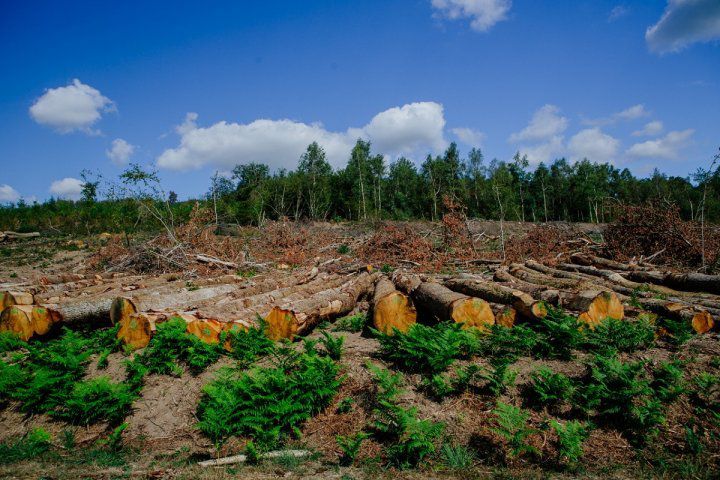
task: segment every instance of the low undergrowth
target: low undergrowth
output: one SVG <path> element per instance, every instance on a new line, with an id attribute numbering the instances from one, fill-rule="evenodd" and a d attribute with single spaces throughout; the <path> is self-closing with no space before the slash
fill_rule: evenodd
<path id="1" fill-rule="evenodd" d="M 268 367 L 257 366 L 246 372 L 239 372 L 235 369 L 224 368 L 214 380 L 204 387 L 204 393 L 197 410 L 200 430 L 215 442 L 220 443 L 233 436 L 251 438 L 260 448 L 269 449 L 280 444 L 291 435 L 297 435 L 301 424 L 327 406 L 335 395 L 342 381 L 338 376 L 339 367 L 331 358 L 319 355 L 315 348 L 306 348 L 304 352 L 298 352 L 287 345 L 275 349 L 269 356 L 272 365 Z"/>

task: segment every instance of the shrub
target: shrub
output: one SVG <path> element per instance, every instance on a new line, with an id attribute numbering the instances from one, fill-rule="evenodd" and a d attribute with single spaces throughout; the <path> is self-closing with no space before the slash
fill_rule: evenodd
<path id="1" fill-rule="evenodd" d="M 183 373 L 179 362 L 186 364 L 192 373 L 197 374 L 205 370 L 208 366 L 217 361 L 221 353 L 221 344 L 210 345 L 204 342 L 195 336 L 186 332 L 187 325 L 184 319 L 178 318 L 173 318 L 158 325 L 156 331 L 147 348 L 134 359 L 147 368 L 149 373 L 166 374 L 179 376 Z"/>
<path id="2" fill-rule="evenodd" d="M 567 422 L 564 424 L 551 419 L 550 424 L 558 437 L 557 447 L 558 453 L 558 462 L 567 464 L 572 467 L 576 466 L 583 454 L 583 443 L 588 436 L 590 432 L 586 424 L 575 420 Z"/>
<path id="3" fill-rule="evenodd" d="M 663 362 L 653 371 L 653 379 L 650 385 L 654 392 L 656 397 L 663 403 L 669 403 L 675 400 L 686 391 L 683 382 L 683 376 L 682 363 L 679 361 L 673 361 L 671 362 Z"/>
<path id="4" fill-rule="evenodd" d="M 198 407 L 199 428 L 213 440 L 219 442 L 231 436 L 249 436 L 261 447 L 273 447 L 291 433 L 296 433 L 303 422 L 327 406 L 339 388 L 341 381 L 338 377 L 338 367 L 330 358 L 318 356 L 314 350 L 299 354 L 286 346 L 278 349 L 273 355 L 273 365 L 269 367 L 256 367 L 248 372 L 235 372 L 230 369 L 223 369 L 215 380 L 204 387 L 204 395 Z"/>
<path id="5" fill-rule="evenodd" d="M 430 396 L 437 399 L 441 399 L 451 395 L 456 395 L 468 390 L 472 381 L 480 374 L 480 368 L 476 365 L 469 365 L 464 367 L 455 369 L 455 375 L 453 376 L 446 374 L 437 374 L 424 378 L 421 383 L 421 388 Z"/>
<path id="6" fill-rule="evenodd" d="M 26 382 L 26 376 L 19 366 L 15 364 L 9 364 L 1 360 L 0 361 L 0 407 L 10 398 L 12 392 L 21 385 Z"/>
<path id="7" fill-rule="evenodd" d="M 2 331 L 0 334 L 0 354 L 3 353 L 20 349 L 26 347 L 27 343 L 20 339 L 14 332 L 6 331 Z"/>
<path id="8" fill-rule="evenodd" d="M 339 319 L 335 322 L 334 329 L 336 331 L 345 331 L 355 333 L 362 331 L 366 324 L 367 320 L 367 315 L 364 311 L 353 315 L 343 317 Z"/>
<path id="9" fill-rule="evenodd" d="M 336 437 L 336 441 L 342 453 L 340 460 L 340 464 L 343 466 L 349 466 L 353 464 L 360 450 L 362 443 L 368 436 L 368 434 L 364 432 L 360 432 L 353 435 L 346 436 L 338 435 Z"/>
<path id="10" fill-rule="evenodd" d="M 0 443 L 0 464 L 8 464 L 36 457 L 47 452 L 50 448 L 51 444 L 51 438 L 50 434 L 41 428 L 36 428 L 15 442 L 11 444 Z"/>
<path id="11" fill-rule="evenodd" d="M 240 361 L 241 367 L 247 367 L 256 361 L 259 357 L 264 356 L 272 352 L 275 347 L 275 343 L 265 334 L 267 325 L 265 321 L 262 317 L 258 316 L 257 321 L 259 326 L 253 326 L 247 329 L 234 329 L 229 331 L 227 335 L 227 342 L 229 342 L 231 349 L 230 355 L 234 358 Z"/>
<path id="12" fill-rule="evenodd" d="M 402 375 L 393 373 L 369 363 L 368 367 L 378 384 L 376 396 L 376 405 L 373 411 L 373 421 L 371 426 L 379 437 L 389 443 L 386 449 L 387 459 L 390 464 L 402 468 L 406 468 L 418 465 L 425 458 L 436 451 L 434 441 L 442 432 L 444 424 L 418 419 L 416 408 L 404 408 L 396 405 L 396 397 L 401 393 L 400 386 L 402 382 Z"/>
<path id="13" fill-rule="evenodd" d="M 587 411 L 594 410 L 600 420 L 610 423 L 627 432 L 633 443 L 643 443 L 650 437 L 657 433 L 657 427 L 665 421 L 661 402 L 655 397 L 646 374 L 644 362 L 623 362 L 613 357 L 596 356 L 589 366 L 589 372 L 585 382 L 578 391 L 577 400 L 579 405 Z"/>
<path id="14" fill-rule="evenodd" d="M 574 385 L 570 378 L 560 373 L 554 373 L 550 368 L 542 367 L 531 374 L 532 379 L 529 390 L 529 394 L 531 402 L 536 405 L 547 406 L 553 407 L 571 399 L 574 391 Z"/>
<path id="15" fill-rule="evenodd" d="M 472 467 L 474 460 L 474 455 L 465 445 L 453 445 L 445 443 L 441 448 L 441 452 L 443 463 L 449 468 L 453 470 L 460 470 Z"/>
<path id="16" fill-rule="evenodd" d="M 581 339 L 581 333 L 578 329 L 578 323 L 576 319 L 560 309 L 548 305 L 548 312 L 547 316 L 533 323 L 533 328 L 537 334 L 538 338 L 537 342 L 533 349 L 533 354 L 539 358 L 554 358 L 568 360 L 573 357 L 573 350 L 577 348 Z"/>
<path id="17" fill-rule="evenodd" d="M 94 379 L 76 383 L 72 391 L 58 412 L 58 416 L 72 423 L 89 425 L 96 422 L 105 421 L 114 424 L 124 419 L 129 412 L 133 402 L 136 398 L 129 385 L 110 381 L 109 377 L 99 377 Z"/>
<path id="18" fill-rule="evenodd" d="M 323 346 L 326 353 L 331 359 L 336 360 L 340 360 L 343 350 L 343 346 L 345 338 L 344 336 L 334 337 L 324 331 L 320 333 L 324 336 L 320 339 L 320 342 Z"/>
<path id="19" fill-rule="evenodd" d="M 468 357 L 478 350 L 478 339 L 476 334 L 471 331 L 462 329 L 460 324 L 454 323 L 441 323 L 434 327 L 417 324 L 412 325 L 406 334 L 395 329 L 393 335 L 389 335 L 373 330 L 379 341 L 382 355 L 403 370 L 433 374 L 445 371 L 456 359 Z"/>
<path id="20" fill-rule="evenodd" d="M 637 350 L 649 348 L 654 343 L 655 335 L 655 328 L 648 319 L 643 318 L 633 322 L 608 318 L 600 324 L 596 326 L 594 330 L 587 330 L 585 337 L 585 347 L 591 351 L 612 353 L 613 351 L 626 352 L 632 352 Z"/>
<path id="21" fill-rule="evenodd" d="M 498 402 L 496 407 L 493 411 L 495 418 L 495 427 L 491 430 L 500 436 L 509 446 L 508 457 L 514 457 L 526 453 L 536 454 L 538 450 L 527 442 L 528 438 L 536 431 L 528 426 L 529 413 L 524 412 L 519 408 L 502 402 Z"/>
<path id="22" fill-rule="evenodd" d="M 492 326 L 490 333 L 481 337 L 479 343 L 479 354 L 490 357 L 508 357 L 514 359 L 526 355 L 530 355 L 534 349 L 538 341 L 537 335 L 534 330 L 527 326 L 522 324 L 516 325 L 511 328 L 496 324 Z"/>

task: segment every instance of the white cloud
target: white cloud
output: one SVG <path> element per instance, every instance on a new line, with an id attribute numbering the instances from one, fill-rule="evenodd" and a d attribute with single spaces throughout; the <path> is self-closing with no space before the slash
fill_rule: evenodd
<path id="1" fill-rule="evenodd" d="M 632 132 L 632 136 L 654 136 L 658 135 L 663 132 L 664 127 L 663 122 L 659 121 L 651 121 L 645 125 L 642 129 Z"/>
<path id="2" fill-rule="evenodd" d="M 568 123 L 567 119 L 559 115 L 559 107 L 547 104 L 535 112 L 528 126 L 519 132 L 512 134 L 509 138 L 509 142 L 534 141 L 547 140 L 560 134 L 566 130 Z"/>
<path id="3" fill-rule="evenodd" d="M 611 11 L 608 17 L 608 22 L 612 22 L 627 15 L 630 11 L 630 9 L 624 5 L 616 5 Z"/>
<path id="4" fill-rule="evenodd" d="M 470 128 L 455 128 L 451 130 L 454 135 L 463 143 L 469 146 L 474 147 L 480 147 L 485 140 L 486 136 L 483 132 Z"/>
<path id="5" fill-rule="evenodd" d="M 565 147 L 563 143 L 563 137 L 558 135 L 550 138 L 545 142 L 532 146 L 528 146 L 520 147 L 519 150 L 522 155 L 526 155 L 530 164 L 534 166 L 542 162 L 547 163 L 562 155 L 565 150 Z"/>
<path id="6" fill-rule="evenodd" d="M 120 166 L 126 164 L 134 152 L 135 146 L 122 139 L 118 138 L 113 141 L 109 150 L 106 150 L 107 157 L 115 164 Z"/>
<path id="7" fill-rule="evenodd" d="M 159 156 L 157 162 L 160 167 L 173 170 L 186 170 L 211 165 L 221 168 L 231 168 L 235 165 L 251 162 L 267 163 L 272 168 L 294 168 L 298 159 L 310 143 L 316 141 L 325 149 L 329 162 L 336 167 L 344 165 L 357 138 L 370 139 L 376 152 L 387 154 L 409 153 L 423 149 L 441 150 L 447 143 L 443 135 L 445 122 L 442 105 L 434 102 L 419 102 L 389 109 L 378 114 L 365 126 L 360 128 L 350 128 L 344 132 L 327 131 L 320 123 L 308 124 L 285 119 L 281 120 L 259 119 L 247 124 L 230 123 L 222 121 L 208 127 L 197 127 L 197 113 L 188 113 L 184 123 L 176 129 L 181 138 L 179 147 L 166 150 Z"/>
<path id="8" fill-rule="evenodd" d="M 102 95 L 98 90 L 83 83 L 75 78 L 69 85 L 48 90 L 30 107 L 29 112 L 32 118 L 38 123 L 52 127 L 62 133 L 68 133 L 77 130 L 90 134 L 95 133 L 90 127 L 101 118 L 103 113 L 116 110 L 113 103 L 109 98 Z"/>
<path id="9" fill-rule="evenodd" d="M 646 30 L 645 38 L 650 50 L 658 53 L 675 52 L 682 50 L 692 44 L 700 42 L 708 42 L 720 39 L 720 0 L 670 0 L 660 20 Z"/>
<path id="10" fill-rule="evenodd" d="M 608 117 L 593 119 L 587 119 L 582 122 L 586 125 L 595 126 L 611 125 L 621 121 L 629 121 L 648 116 L 650 112 L 646 110 L 643 104 L 637 104 L 619 112 L 617 112 Z"/>
<path id="11" fill-rule="evenodd" d="M 512 4 L 512 0 L 432 0 L 432 5 L 439 16 L 454 20 L 467 18 L 471 20 L 470 24 L 473 29 L 480 32 L 486 32 L 497 23 L 506 19 Z"/>
<path id="12" fill-rule="evenodd" d="M 49 189 L 50 193 L 60 198 L 72 200 L 76 200 L 80 198 L 83 182 L 79 179 L 67 177 L 61 180 L 53 181 Z"/>
<path id="13" fill-rule="evenodd" d="M 687 129 L 682 131 L 672 131 L 663 137 L 658 139 L 634 144 L 627 150 L 626 154 L 636 157 L 642 157 L 659 158 L 672 160 L 679 158 L 679 151 L 689 143 L 689 139 L 694 133 L 694 129 Z"/>
<path id="14" fill-rule="evenodd" d="M 600 163 L 612 161 L 616 158 L 620 144 L 620 141 L 609 135 L 604 133 L 598 128 L 591 128 L 580 131 L 571 138 L 568 143 L 568 150 L 572 159 L 575 160 L 586 158 L 590 161 Z"/>
<path id="15" fill-rule="evenodd" d="M 20 194 L 11 186 L 3 183 L 0 187 L 0 202 L 16 202 L 20 198 Z"/>

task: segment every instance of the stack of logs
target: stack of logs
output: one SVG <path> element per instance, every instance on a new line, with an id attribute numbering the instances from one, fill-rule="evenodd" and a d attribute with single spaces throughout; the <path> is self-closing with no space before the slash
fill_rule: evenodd
<path id="1" fill-rule="evenodd" d="M 268 337 L 279 339 L 305 335 L 321 322 L 329 321 L 359 309 L 359 302 L 368 299 L 372 327 L 383 332 L 405 331 L 418 320 L 424 323 L 449 320 L 483 330 L 495 324 L 511 327 L 518 321 L 535 321 L 547 315 L 549 305 L 561 307 L 576 314 L 579 322 L 591 329 L 607 318 L 620 319 L 641 315 L 660 316 L 686 321 L 699 334 L 713 329 L 713 317 L 720 315 L 720 276 L 693 273 L 679 274 L 658 272 L 648 265 L 623 264 L 599 257 L 573 254 L 567 263 L 549 265 L 531 261 L 497 268 L 493 275 L 459 274 L 451 276 L 427 276 L 399 270 L 388 276 L 361 270 L 346 275 L 321 271 L 317 268 L 277 278 L 242 279 L 230 275 L 199 280 L 191 284 L 169 277 L 130 288 L 127 283 L 140 280 L 131 276 L 100 281 L 101 287 L 83 287 L 75 298 L 52 297 L 52 292 L 63 291 L 63 285 L 46 285 L 43 292 L 1 291 L 0 331 L 13 331 L 22 339 L 45 335 L 57 325 L 91 322 L 98 325 L 119 325 L 118 336 L 128 347 L 141 348 L 148 344 L 158 324 L 173 318 L 184 320 L 190 333 L 209 343 L 218 343 L 226 330 L 250 328 L 265 319 Z"/>

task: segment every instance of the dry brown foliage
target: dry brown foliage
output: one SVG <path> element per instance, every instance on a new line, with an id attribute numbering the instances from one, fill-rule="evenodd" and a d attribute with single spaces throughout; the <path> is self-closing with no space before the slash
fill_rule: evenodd
<path id="1" fill-rule="evenodd" d="M 701 225 L 697 222 L 681 220 L 678 206 L 657 203 L 638 206 L 623 206 L 616 220 L 608 226 L 605 232 L 606 251 L 609 256 L 620 261 L 653 257 L 653 263 L 663 264 L 678 267 L 697 267 L 702 265 L 702 236 Z M 705 254 L 706 264 L 716 268 L 720 259 L 720 236 L 716 228 L 705 226 Z"/>
<path id="2" fill-rule="evenodd" d="M 377 231 L 361 246 L 358 252 L 359 256 L 372 264 L 381 265 L 385 264 L 396 265 L 404 260 L 421 265 L 433 264 L 439 260 L 431 242 L 417 233 L 406 224 L 399 225 L 387 224 L 379 227 Z"/>
<path id="3" fill-rule="evenodd" d="M 506 261 L 511 262 L 522 262 L 528 259 L 533 259 L 539 261 L 552 261 L 564 253 L 578 250 L 578 238 L 582 235 L 569 226 L 545 225 L 537 225 L 525 234 L 511 237 L 506 244 Z M 586 244 L 581 239 L 580 244 Z"/>

